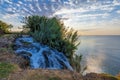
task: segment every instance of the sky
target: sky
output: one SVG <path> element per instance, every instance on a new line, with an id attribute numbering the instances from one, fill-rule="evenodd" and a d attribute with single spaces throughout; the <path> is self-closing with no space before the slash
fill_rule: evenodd
<path id="1" fill-rule="evenodd" d="M 14 30 L 18 30 L 18 25 L 19 27 L 23 25 L 21 22 L 24 16 L 37 15 L 51 17 L 57 16 L 58 17 L 64 22 L 65 26 L 75 28 L 73 29 L 78 30 L 79 34 L 82 35 L 120 35 L 120 0 L 0 0 L 0 20 L 4 21 L 15 26 L 14 29 Z"/>

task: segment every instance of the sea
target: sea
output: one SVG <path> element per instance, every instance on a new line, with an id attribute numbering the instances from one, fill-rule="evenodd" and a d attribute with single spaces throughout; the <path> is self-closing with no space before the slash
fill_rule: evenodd
<path id="1" fill-rule="evenodd" d="M 81 42 L 76 51 L 77 54 L 82 55 L 83 55 L 81 63 L 81 65 L 86 66 L 87 66 L 87 69 L 83 72 L 88 73 L 92 72 L 99 73 L 106 73 L 114 75 L 118 75 L 116 74 L 120 73 L 120 35 L 108 35 L 110 36 L 105 35 L 107 36 L 81 36 L 79 37 L 79 41 Z"/>

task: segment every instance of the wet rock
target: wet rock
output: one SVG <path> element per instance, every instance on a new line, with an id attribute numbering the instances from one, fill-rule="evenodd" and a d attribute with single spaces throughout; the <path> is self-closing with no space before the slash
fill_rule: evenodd
<path id="1" fill-rule="evenodd" d="M 24 51 L 20 51 L 22 52 L 18 52 L 17 55 L 21 56 L 25 59 L 30 60 L 30 57 L 33 55 L 31 53 Z"/>

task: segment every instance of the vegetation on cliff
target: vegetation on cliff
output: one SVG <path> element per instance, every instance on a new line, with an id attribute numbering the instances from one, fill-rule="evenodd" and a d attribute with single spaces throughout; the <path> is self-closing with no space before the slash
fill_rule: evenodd
<path id="1" fill-rule="evenodd" d="M 4 33 L 8 33 L 13 26 L 13 25 L 10 24 L 10 25 L 0 20 L 0 35 L 2 35 Z"/>
<path id="2" fill-rule="evenodd" d="M 66 28 L 62 22 L 57 18 L 56 17 L 50 18 L 44 16 L 40 16 L 34 15 L 35 16 L 31 16 L 25 17 L 23 22 L 25 23 L 24 29 L 25 28 L 29 28 L 30 30 L 29 32 L 35 39 L 36 40 L 45 45 L 47 45 L 51 47 L 52 48 L 56 49 L 61 52 L 62 52 L 66 55 L 69 60 L 71 64 L 71 65 L 75 67 L 74 69 L 78 72 L 80 72 L 80 68 L 79 70 L 80 66 L 80 61 L 77 61 L 77 65 L 79 65 L 79 66 L 76 67 L 76 61 L 73 57 L 74 53 L 77 48 L 77 46 L 81 43 L 77 41 L 78 37 L 79 37 L 76 30 L 75 32 L 74 30 L 70 28 Z M 76 58 L 81 58 L 76 60 L 81 60 L 82 56 Z"/>
<path id="3" fill-rule="evenodd" d="M 27 25 L 24 25 L 28 28 L 30 28 L 30 34 L 38 41 L 43 44 L 50 46 L 52 48 L 54 48 L 61 52 L 63 52 L 68 58 L 72 57 L 74 52 L 77 48 L 78 44 L 79 46 L 79 41 L 77 44 L 77 40 L 79 36 L 77 35 L 77 31 L 73 31 L 75 30 L 68 28 L 67 30 L 66 28 L 62 22 L 58 19 L 56 17 L 50 18 L 48 18 L 44 16 L 38 16 L 34 15 L 36 16 L 30 16 L 25 18 L 24 20 L 26 20 L 23 22 Z"/>

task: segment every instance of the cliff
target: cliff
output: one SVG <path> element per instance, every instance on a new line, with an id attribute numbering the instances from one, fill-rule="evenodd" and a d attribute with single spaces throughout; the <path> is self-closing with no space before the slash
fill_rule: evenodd
<path id="1" fill-rule="evenodd" d="M 83 76 L 80 74 L 79 73 L 67 70 L 63 69 L 65 70 L 57 70 L 41 69 L 30 69 L 29 66 L 29 61 L 23 58 L 22 57 L 15 54 L 14 53 L 13 49 L 12 49 L 15 37 L 17 36 L 15 35 L 5 35 L 0 37 L 0 80 L 120 80 L 120 78 L 115 76 L 112 76 L 107 74 L 103 74 L 91 73 L 87 74 L 84 76 Z"/>

